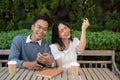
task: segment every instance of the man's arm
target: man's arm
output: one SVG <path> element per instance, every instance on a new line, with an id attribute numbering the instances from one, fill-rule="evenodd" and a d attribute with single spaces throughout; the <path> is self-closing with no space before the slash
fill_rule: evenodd
<path id="1" fill-rule="evenodd" d="M 32 70 L 36 70 L 42 68 L 42 66 L 36 63 L 38 62 L 34 61 L 32 62 L 23 62 L 22 67 L 22 68 L 26 68 Z"/>
<path id="2" fill-rule="evenodd" d="M 18 36 L 14 38 L 11 45 L 10 52 L 8 59 L 10 61 L 11 60 L 15 60 L 17 63 L 17 67 L 21 67 L 21 66 L 23 62 L 23 60 L 19 60 L 20 50 L 20 37 Z"/>

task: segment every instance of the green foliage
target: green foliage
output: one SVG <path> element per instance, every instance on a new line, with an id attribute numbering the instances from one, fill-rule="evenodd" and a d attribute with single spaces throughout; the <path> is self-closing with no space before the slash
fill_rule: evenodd
<path id="1" fill-rule="evenodd" d="M 98 50 L 111 50 L 120 51 L 120 33 L 110 31 L 104 30 L 105 31 L 97 32 L 93 32 L 87 31 L 87 42 L 86 49 L 93 50 L 91 49 Z M 1 32 L 0 35 L 1 35 L 0 38 L 1 43 L 0 44 L 1 45 L 5 45 L 3 46 L 5 47 L 2 47 L 0 46 L 0 48 L 5 48 L 7 47 L 8 49 L 8 46 L 4 46 L 6 45 L 6 42 L 9 43 L 9 47 L 10 46 L 10 42 L 13 38 L 14 37 L 17 35 L 26 35 L 30 34 L 31 30 L 27 29 L 22 29 L 24 30 L 10 31 L 6 33 L 7 32 Z M 72 28 L 72 36 L 75 37 L 80 38 L 81 32 L 82 31 L 73 30 Z M 45 37 L 45 39 L 47 39 L 50 43 L 51 41 L 51 31 L 50 29 Z"/>
<path id="2" fill-rule="evenodd" d="M 14 24 L 14 22 L 12 20 L 8 23 L 7 28 L 7 30 L 15 30 L 14 27 L 15 29 Z"/>
<path id="3" fill-rule="evenodd" d="M 115 30 L 118 28 L 120 28 L 119 23 L 120 25 L 120 20 L 112 19 L 108 19 L 105 25 L 106 29 L 111 30 L 117 31 Z"/>
<path id="4" fill-rule="evenodd" d="M 1 37 L 0 35 L 0 42 L 1 40 L 0 45 L 0 49 L 10 49 L 10 46 L 13 38 L 18 35 L 26 35 L 30 34 L 31 30 L 24 29 L 22 30 L 13 31 L 5 32 L 0 32 Z"/>
<path id="5" fill-rule="evenodd" d="M 120 46 L 119 48 L 120 44 L 120 40 L 119 42 L 120 35 L 119 37 L 120 33 L 115 33 L 108 31 L 101 31 L 103 32 L 98 32 L 88 33 L 87 40 L 87 47 L 85 48 L 89 49 L 93 49 L 100 50 L 98 49 L 103 50 L 107 50 L 105 49 L 112 50 L 110 49 L 115 50 L 120 50 Z"/>
<path id="6" fill-rule="evenodd" d="M 119 70 L 120 70 L 120 51 L 118 52 L 116 52 L 115 59 L 115 61 Z"/>
<path id="7" fill-rule="evenodd" d="M 21 28 L 26 27 L 24 26 L 25 22 L 23 21 L 19 21 L 18 24 L 18 29 L 23 29 Z"/>
<path id="8" fill-rule="evenodd" d="M 101 31 L 105 29 L 119 32 L 120 31 L 119 20 L 120 22 L 119 0 L 108 0 L 108 2 L 107 2 L 103 0 L 46 0 L 48 1 L 40 0 L 0 0 L 0 31 L 4 31 L 24 29 L 29 27 L 33 20 L 35 16 L 45 14 L 43 15 L 48 15 L 51 19 L 52 22 L 59 20 L 65 21 L 71 24 L 73 29 L 80 29 L 79 26 L 81 26 L 82 20 L 87 17 L 89 19 L 91 26 L 89 29 L 89 30 L 94 31 Z"/>

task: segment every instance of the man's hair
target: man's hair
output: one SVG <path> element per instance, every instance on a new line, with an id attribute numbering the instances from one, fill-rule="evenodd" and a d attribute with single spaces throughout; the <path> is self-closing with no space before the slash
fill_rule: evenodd
<path id="1" fill-rule="evenodd" d="M 44 16 L 38 16 L 34 19 L 33 24 L 37 22 L 39 19 L 40 21 L 40 19 L 48 22 L 48 26 L 50 26 L 50 22 L 51 24 L 50 19 L 48 16 L 42 15 Z"/>

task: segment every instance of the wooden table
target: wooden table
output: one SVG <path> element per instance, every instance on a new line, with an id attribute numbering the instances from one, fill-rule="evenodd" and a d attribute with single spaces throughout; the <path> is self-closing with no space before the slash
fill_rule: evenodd
<path id="1" fill-rule="evenodd" d="M 36 76 L 36 73 L 39 71 L 31 71 L 27 69 L 17 69 L 17 70 L 16 74 L 12 75 L 14 74 L 9 74 L 8 72 L 8 68 L 6 67 L 1 67 L 0 70 L 0 80 L 120 80 L 120 79 L 117 78 L 109 69 L 105 68 L 80 68 L 79 71 L 80 76 L 75 77 L 71 75 L 70 71 L 69 69 L 64 71 L 65 72 L 61 75 L 58 75 L 58 76 L 52 79 L 44 78 L 45 77 Z"/>

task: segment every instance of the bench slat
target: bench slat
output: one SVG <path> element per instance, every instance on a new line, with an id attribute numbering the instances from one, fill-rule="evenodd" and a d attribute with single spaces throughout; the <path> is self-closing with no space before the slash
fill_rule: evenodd
<path id="1" fill-rule="evenodd" d="M 114 56 L 113 53 L 113 51 L 111 50 L 85 50 L 82 54 L 78 54 L 78 56 Z"/>
<path id="2" fill-rule="evenodd" d="M 0 62 L 8 62 L 8 60 L 0 60 Z"/>
<path id="3" fill-rule="evenodd" d="M 9 55 L 10 50 L 0 50 L 0 55 Z"/>
<path id="4" fill-rule="evenodd" d="M 113 62 L 111 61 L 83 61 L 81 60 L 77 62 L 82 63 L 104 63 L 108 64 L 109 62 L 109 64 Z"/>

